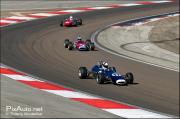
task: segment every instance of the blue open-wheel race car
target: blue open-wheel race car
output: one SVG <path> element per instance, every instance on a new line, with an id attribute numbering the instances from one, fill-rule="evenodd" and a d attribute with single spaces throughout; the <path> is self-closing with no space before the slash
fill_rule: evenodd
<path id="1" fill-rule="evenodd" d="M 99 64 L 96 64 L 92 67 L 90 71 L 85 67 L 79 67 L 79 69 L 78 74 L 80 79 L 88 79 L 93 78 L 91 79 L 96 79 L 96 81 L 98 84 L 102 84 L 106 82 L 112 82 L 113 84 L 124 85 L 133 84 L 134 80 L 133 74 L 130 72 L 128 72 L 124 75 L 122 75 L 116 72 L 116 68 L 114 67 L 108 67 L 108 64 L 105 62 L 100 61 L 100 62 L 97 63 Z"/>

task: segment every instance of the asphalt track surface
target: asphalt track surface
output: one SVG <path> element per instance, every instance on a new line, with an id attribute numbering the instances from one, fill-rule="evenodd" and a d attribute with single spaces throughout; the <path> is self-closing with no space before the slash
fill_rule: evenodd
<path id="1" fill-rule="evenodd" d="M 163 4 L 158 4 L 145 6 L 141 6 L 103 10 L 80 13 L 74 15 L 82 18 L 84 22 L 82 26 L 80 27 L 69 28 L 59 27 L 60 19 L 63 19 L 69 15 L 48 18 L 31 22 L 28 22 L 11 26 L 5 28 L 1 28 L 1 62 L 7 65 L 33 75 L 50 81 L 59 84 L 63 85 L 107 98 L 118 101 L 122 101 L 131 104 L 157 111 L 178 116 L 179 116 L 179 73 L 172 71 L 145 64 L 115 56 L 99 49 L 95 51 L 84 52 L 74 51 L 69 51 L 63 47 L 64 38 L 74 39 L 79 33 L 84 39 L 88 38 L 98 29 L 115 22 L 150 15 L 154 15 L 162 13 L 177 11 L 179 7 L 177 3 L 167 3 Z M 136 83 L 128 86 L 116 86 L 112 84 L 97 85 L 95 80 L 88 79 L 86 80 L 82 80 L 78 79 L 78 66 L 86 66 L 89 68 L 99 60 L 103 60 L 108 61 L 110 65 L 116 66 L 118 72 L 124 73 L 130 71 L 134 73 Z"/>

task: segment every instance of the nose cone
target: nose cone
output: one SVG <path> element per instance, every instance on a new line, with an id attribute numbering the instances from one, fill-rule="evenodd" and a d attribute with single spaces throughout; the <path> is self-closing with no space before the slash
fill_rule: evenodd
<path id="1" fill-rule="evenodd" d="M 87 48 L 85 44 L 80 44 L 79 46 L 79 50 L 87 50 Z"/>
<path id="2" fill-rule="evenodd" d="M 127 82 L 123 79 L 119 79 L 115 81 L 117 82 L 115 83 L 120 84 L 125 84 Z"/>
<path id="3" fill-rule="evenodd" d="M 83 44 L 79 44 L 80 47 L 87 47 Z"/>

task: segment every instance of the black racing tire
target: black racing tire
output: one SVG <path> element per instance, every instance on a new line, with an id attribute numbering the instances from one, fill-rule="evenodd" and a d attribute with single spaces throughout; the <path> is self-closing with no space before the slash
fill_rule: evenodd
<path id="1" fill-rule="evenodd" d="M 90 50 L 93 51 L 95 50 L 95 46 L 94 43 L 90 43 L 89 46 Z"/>
<path id="2" fill-rule="evenodd" d="M 79 21 L 79 25 L 82 25 L 82 19 L 80 17 Z"/>
<path id="3" fill-rule="evenodd" d="M 64 42 L 64 47 L 67 48 L 68 48 L 69 42 L 70 42 L 69 39 L 65 39 Z"/>
<path id="4" fill-rule="evenodd" d="M 125 76 L 125 78 L 129 84 L 133 84 L 134 80 L 134 77 L 132 73 L 131 72 L 127 72 Z"/>
<path id="5" fill-rule="evenodd" d="M 63 27 L 63 21 L 61 21 L 60 26 Z"/>
<path id="6" fill-rule="evenodd" d="M 97 84 L 103 84 L 105 79 L 104 75 L 100 73 L 101 74 L 97 74 L 96 77 Z"/>
<path id="7" fill-rule="evenodd" d="M 86 79 L 87 77 L 88 71 L 86 67 L 80 67 L 78 73 L 80 79 Z"/>
<path id="8" fill-rule="evenodd" d="M 71 50 L 73 49 L 73 43 L 71 42 L 69 42 L 68 49 Z"/>
<path id="9" fill-rule="evenodd" d="M 97 73 L 93 73 L 93 79 L 95 79 L 97 75 Z"/>
<path id="10" fill-rule="evenodd" d="M 84 42 L 87 44 L 91 43 L 91 41 L 92 40 L 88 39 Z"/>

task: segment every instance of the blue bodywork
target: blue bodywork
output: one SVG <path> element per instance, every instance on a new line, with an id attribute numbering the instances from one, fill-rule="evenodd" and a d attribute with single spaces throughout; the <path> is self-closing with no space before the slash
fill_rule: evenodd
<path id="1" fill-rule="evenodd" d="M 122 75 L 117 73 L 115 69 L 111 68 L 109 68 L 105 70 L 103 69 L 101 65 L 94 65 L 91 70 L 91 72 L 96 73 L 96 74 L 99 73 L 103 74 L 106 78 L 106 79 L 110 79 L 113 83 L 118 84 L 117 81 L 121 82 L 121 83 L 125 82 L 124 83 L 126 82 L 123 76 Z"/>

